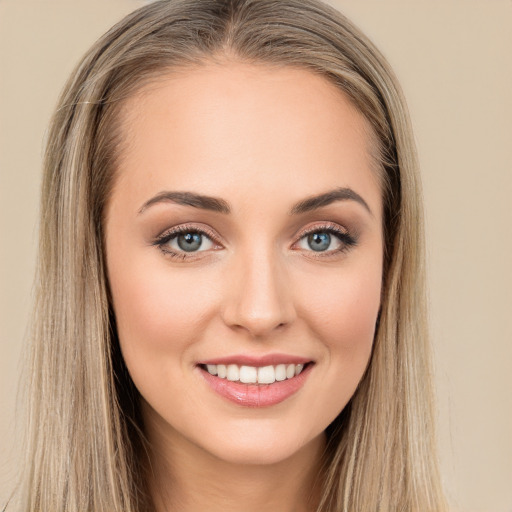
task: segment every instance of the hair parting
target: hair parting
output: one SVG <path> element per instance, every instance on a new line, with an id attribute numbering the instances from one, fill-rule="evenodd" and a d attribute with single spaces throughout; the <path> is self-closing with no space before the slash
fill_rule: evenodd
<path id="1" fill-rule="evenodd" d="M 317 512 L 398 511 L 442 512 L 445 508 L 435 453 L 430 361 L 426 314 L 421 186 L 413 137 L 405 100 L 392 70 L 374 45 L 338 11 L 316 0 L 158 0 L 134 11 L 112 28 L 88 51 L 66 84 L 53 117 L 44 162 L 39 252 L 29 374 L 28 432 L 25 449 L 24 473 L 19 491 L 20 511 L 77 512 L 81 511 L 140 512 L 155 510 L 146 484 L 151 459 L 138 404 L 139 397 L 121 358 L 105 269 L 103 229 L 105 210 L 122 155 L 123 142 L 119 128 L 123 101 L 165 73 L 182 72 L 207 62 L 243 61 L 263 66 L 292 66 L 308 69 L 334 83 L 366 119 L 383 196 L 385 252 L 382 302 L 371 361 L 351 401 L 328 429 L 328 445 L 323 468 L 323 489 Z"/>

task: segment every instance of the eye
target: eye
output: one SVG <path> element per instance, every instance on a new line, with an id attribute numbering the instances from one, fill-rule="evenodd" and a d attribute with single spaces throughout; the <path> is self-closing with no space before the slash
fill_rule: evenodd
<path id="1" fill-rule="evenodd" d="M 326 253 L 331 254 L 347 250 L 356 244 L 356 240 L 347 232 L 335 225 L 328 225 L 309 230 L 303 233 L 297 244 L 298 248 L 306 251 L 318 253 Z"/>
<path id="2" fill-rule="evenodd" d="M 181 234 L 175 236 L 168 241 L 168 245 L 175 250 L 182 250 L 186 252 L 194 252 L 211 249 L 213 245 L 212 241 L 205 235 L 201 233 L 192 231 Z"/>
<path id="3" fill-rule="evenodd" d="M 186 258 L 188 254 L 203 252 L 213 249 L 218 248 L 220 244 L 216 244 L 213 239 L 213 235 L 205 230 L 194 227 L 180 226 L 167 231 L 156 239 L 153 244 L 159 247 L 165 253 L 173 257 Z"/>
<path id="4" fill-rule="evenodd" d="M 303 246 L 306 245 L 311 249 L 318 252 L 322 251 L 326 251 L 330 249 L 332 244 L 333 240 L 330 233 L 324 232 L 318 232 L 307 235 L 304 239 L 306 243 L 302 245 L 302 248 L 307 248 Z"/>

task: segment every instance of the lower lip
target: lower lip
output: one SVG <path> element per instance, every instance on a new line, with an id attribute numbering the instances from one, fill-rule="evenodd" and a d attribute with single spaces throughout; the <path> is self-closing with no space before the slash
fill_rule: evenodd
<path id="1" fill-rule="evenodd" d="M 239 405 L 247 407 L 266 407 L 278 404 L 289 398 L 301 389 L 310 373 L 313 366 L 310 362 L 303 370 L 300 374 L 292 378 L 281 381 L 277 381 L 271 384 L 247 384 L 231 381 L 211 375 L 205 369 L 198 367 L 202 376 L 213 391 L 225 398 Z"/>

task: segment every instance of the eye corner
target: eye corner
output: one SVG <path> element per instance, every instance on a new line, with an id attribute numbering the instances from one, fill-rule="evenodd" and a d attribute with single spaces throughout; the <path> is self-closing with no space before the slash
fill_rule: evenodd
<path id="1" fill-rule="evenodd" d="M 156 246 L 164 255 L 174 259 L 195 261 L 200 258 L 206 257 L 210 253 L 214 251 L 218 251 L 224 248 L 219 236 L 210 228 L 204 225 L 192 224 L 185 223 L 171 228 L 164 231 L 151 242 L 151 246 Z M 196 235 L 190 241 L 189 250 L 180 243 L 179 237 L 184 235 Z"/>
<path id="2" fill-rule="evenodd" d="M 358 244 L 358 236 L 350 233 L 348 229 L 341 226 L 337 223 L 329 222 L 318 223 L 307 226 L 298 233 L 296 241 L 292 244 L 291 249 L 308 253 L 308 257 L 321 258 L 335 257 L 338 255 L 346 252 Z M 318 239 L 318 243 L 317 250 L 311 246 L 311 237 L 316 234 L 325 235 L 323 238 Z M 329 249 L 335 240 L 337 240 L 336 247 Z"/>

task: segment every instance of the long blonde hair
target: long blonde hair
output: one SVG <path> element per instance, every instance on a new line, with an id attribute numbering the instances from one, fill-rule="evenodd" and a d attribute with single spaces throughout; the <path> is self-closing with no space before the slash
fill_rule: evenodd
<path id="1" fill-rule="evenodd" d="M 139 512 L 153 510 L 146 486 L 147 460 L 137 394 L 120 354 L 104 266 L 103 213 L 115 178 L 117 151 L 121 136 L 118 124 L 119 105 L 146 82 L 181 66 L 198 65 L 225 53 L 247 62 L 302 67 L 319 74 L 337 85 L 369 122 L 373 132 L 384 201 L 385 262 L 382 305 L 370 364 L 352 400 L 329 428 L 319 512 L 390 511 L 445 511 L 435 451 L 429 346 L 426 319 L 421 191 L 415 149 L 407 110 L 400 88 L 386 60 L 366 37 L 336 10 L 315 0 L 159 0 L 133 12 L 116 25 L 89 50 L 66 85 L 53 118 L 44 163 L 39 257 L 29 379 L 29 414 L 20 510 L 63 512 L 95 511 Z"/>

